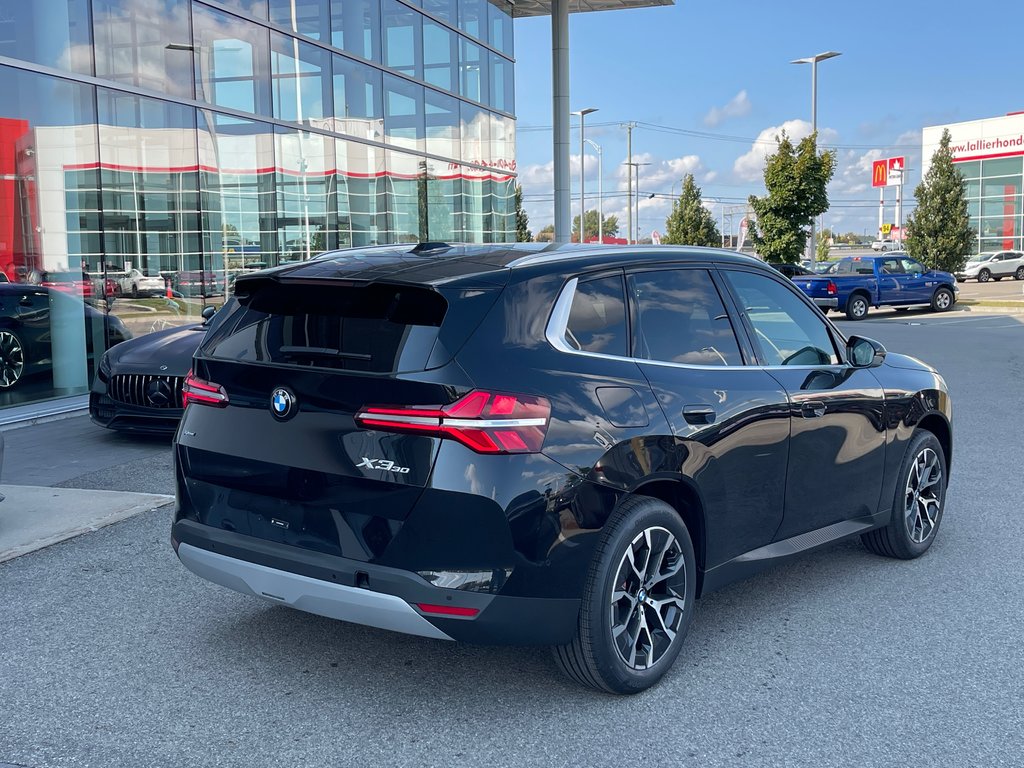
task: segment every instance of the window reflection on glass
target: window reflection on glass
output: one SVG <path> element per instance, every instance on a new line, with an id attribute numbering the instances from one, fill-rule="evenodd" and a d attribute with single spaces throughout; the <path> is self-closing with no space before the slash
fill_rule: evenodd
<path id="1" fill-rule="evenodd" d="M 492 53 L 490 57 L 490 105 L 496 109 L 514 114 L 514 74 L 512 62 Z"/>
<path id="2" fill-rule="evenodd" d="M 276 127 L 276 159 L 277 224 L 279 253 L 277 263 L 287 263 L 306 260 L 336 246 L 335 162 L 334 139 L 325 136 L 287 128 Z"/>
<path id="3" fill-rule="evenodd" d="M 425 132 L 424 119 L 423 87 L 398 77 L 384 75 L 385 131 L 387 143 L 417 151 L 423 151 L 424 136 Z"/>
<path id="4" fill-rule="evenodd" d="M 429 241 L 427 227 L 428 185 L 426 161 L 423 157 L 394 151 L 387 151 L 387 167 L 389 214 L 388 220 L 390 225 L 389 240 L 394 243 Z"/>
<path id="5" fill-rule="evenodd" d="M 387 183 L 384 151 L 378 148 L 353 141 L 336 140 L 338 234 L 340 247 L 354 247 L 379 244 L 388 242 L 387 211 L 388 205 Z"/>
<path id="6" fill-rule="evenodd" d="M 487 5 L 489 28 L 489 37 L 488 41 L 492 47 L 511 57 L 514 53 L 513 46 L 512 4 L 506 0 L 490 0 Z"/>
<path id="7" fill-rule="evenodd" d="M 516 123 L 514 119 L 493 113 L 489 113 L 490 143 L 491 151 L 488 163 L 497 170 L 507 172 L 514 172 L 516 167 L 515 158 L 515 127 Z"/>
<path id="8" fill-rule="evenodd" d="M 492 209 L 494 233 L 493 242 L 516 242 L 515 204 L 515 186 L 516 178 L 508 175 L 494 173 L 492 177 Z"/>
<path id="9" fill-rule="evenodd" d="M 459 240 L 457 225 L 460 215 L 462 181 L 460 167 L 455 163 L 426 159 L 426 199 L 427 239 L 431 241 L 453 242 Z"/>
<path id="10" fill-rule="evenodd" d="M 422 6 L 424 10 L 452 24 L 457 24 L 456 11 L 456 4 L 455 0 L 423 0 Z"/>
<path id="11" fill-rule="evenodd" d="M 423 60 L 422 49 L 422 15 L 395 0 L 383 0 L 382 9 L 382 21 L 384 56 L 384 65 L 408 75 L 419 78 L 423 77 L 422 64 Z"/>
<path id="12" fill-rule="evenodd" d="M 328 0 L 270 0 L 270 20 L 294 32 L 318 40 L 331 38 L 328 32 L 330 12 Z"/>
<path id="13" fill-rule="evenodd" d="M 459 130 L 460 124 L 460 106 L 457 98 L 428 89 L 425 90 L 426 152 L 458 160 L 461 156 L 461 146 Z"/>
<path id="14" fill-rule="evenodd" d="M 167 288 L 180 291 L 182 273 L 219 268 L 208 261 L 203 248 L 198 203 L 198 162 L 195 144 L 195 110 L 190 107 L 101 88 L 98 92 L 100 157 L 102 170 L 103 232 L 107 263 L 123 273 L 135 269 L 161 276 L 169 283 L 146 283 L 144 294 L 162 296 Z M 156 307 L 161 325 L 172 325 L 190 321 L 202 307 L 185 302 L 172 307 L 165 302 Z M 122 281 L 118 293 L 140 298 L 138 281 Z M 199 294 L 214 294 L 211 290 Z"/>
<path id="15" fill-rule="evenodd" d="M 230 290 L 238 273 L 274 264 L 279 252 L 277 237 L 277 201 L 275 191 L 274 131 L 271 125 L 200 110 L 198 118 L 198 141 L 202 223 L 205 251 L 210 254 L 221 254 L 225 272 L 213 277 Z"/>
<path id="16" fill-rule="evenodd" d="M 268 18 L 268 12 L 267 8 L 268 0 L 218 0 L 221 4 L 258 18 L 264 19 Z"/>
<path id="17" fill-rule="evenodd" d="M 97 77 L 168 93 L 177 97 L 193 98 L 192 50 L 189 21 L 189 6 L 176 0 L 93 0 L 93 16 Z"/>
<path id="18" fill-rule="evenodd" d="M 0 55 L 88 75 L 93 74 L 93 69 L 88 0 L 37 0 L 33 2 L 0 2 Z"/>
<path id="19" fill-rule="evenodd" d="M 459 29 L 483 42 L 487 42 L 486 34 L 487 30 L 487 0 L 459 0 L 458 5 L 459 14 L 458 25 Z"/>
<path id="20" fill-rule="evenodd" d="M 380 42 L 380 3 L 376 0 L 331 0 L 331 41 L 334 46 L 354 55 L 377 62 L 381 61 Z"/>
<path id="21" fill-rule="evenodd" d="M 281 119 L 299 122 L 321 119 L 332 114 L 333 108 L 331 104 L 332 89 L 329 82 L 330 58 L 328 52 L 316 46 L 302 42 L 297 38 L 276 33 L 271 33 L 271 55 L 273 86 L 274 116 Z"/>
<path id="22" fill-rule="evenodd" d="M 483 165 L 491 164 L 490 130 L 491 114 L 480 108 L 463 102 L 460 105 L 461 117 L 462 161 Z"/>
<path id="23" fill-rule="evenodd" d="M 460 92 L 463 97 L 486 104 L 488 97 L 488 83 L 489 79 L 488 70 L 489 54 L 480 46 L 462 37 L 460 41 Z"/>
<path id="24" fill-rule="evenodd" d="M 380 70 L 336 54 L 333 62 L 335 131 L 352 136 L 383 141 L 383 115 L 382 74 Z"/>
<path id="25" fill-rule="evenodd" d="M 457 43 L 458 37 L 455 32 L 426 19 L 423 23 L 424 78 L 427 82 L 453 92 L 458 90 L 457 74 L 458 50 Z"/>
<path id="26" fill-rule="evenodd" d="M 268 115 L 272 113 L 270 89 L 269 32 L 264 28 L 194 2 L 193 7 L 193 28 L 197 99 L 212 104 L 247 112 Z"/>

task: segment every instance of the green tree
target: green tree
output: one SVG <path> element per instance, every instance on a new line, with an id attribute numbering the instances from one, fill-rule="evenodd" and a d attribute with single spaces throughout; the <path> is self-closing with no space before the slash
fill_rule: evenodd
<path id="1" fill-rule="evenodd" d="M 969 224 L 968 208 L 962 176 L 953 163 L 950 148 L 951 137 L 948 130 L 944 130 L 939 146 L 933 156 L 929 170 L 915 191 L 918 207 L 908 218 L 906 224 L 907 230 L 906 247 L 912 256 L 930 267 L 952 272 L 961 270 L 975 241 L 975 233 Z"/>
<path id="2" fill-rule="evenodd" d="M 533 240 L 533 235 L 529 228 L 529 219 L 527 214 L 523 208 L 523 194 L 521 185 L 516 185 L 514 198 L 515 206 L 516 242 L 529 242 Z"/>
<path id="3" fill-rule="evenodd" d="M 536 234 L 535 239 L 538 242 L 552 242 L 554 238 L 554 224 L 549 224 L 544 227 Z"/>
<path id="4" fill-rule="evenodd" d="M 817 234 L 816 253 L 816 261 L 824 261 L 828 259 L 833 240 L 833 236 L 830 230 L 826 229 Z"/>
<path id="5" fill-rule="evenodd" d="M 666 221 L 665 234 L 660 242 L 667 244 L 707 246 L 721 246 L 722 241 L 721 234 L 710 212 L 702 203 L 701 189 L 696 185 L 692 174 L 687 174 L 684 178 L 680 196 L 674 201 L 672 211 Z"/>
<path id="6" fill-rule="evenodd" d="M 784 131 L 778 141 L 778 150 L 767 159 L 764 176 L 767 193 L 764 197 L 750 196 L 749 201 L 756 216 L 756 224 L 751 233 L 751 240 L 759 255 L 767 261 L 775 262 L 796 263 L 806 250 L 808 227 L 815 217 L 828 210 L 827 185 L 835 172 L 835 153 L 817 151 L 816 134 L 807 137 L 795 148 Z"/>
<path id="7" fill-rule="evenodd" d="M 584 241 L 589 238 L 596 238 L 599 233 L 599 212 L 595 209 L 588 209 L 585 215 L 585 224 Z M 616 216 L 609 216 L 604 218 L 603 229 L 604 236 L 615 236 L 618 232 L 618 222 Z M 576 242 L 580 242 L 579 235 L 579 217 L 578 215 L 573 218 L 572 229 L 572 240 Z"/>

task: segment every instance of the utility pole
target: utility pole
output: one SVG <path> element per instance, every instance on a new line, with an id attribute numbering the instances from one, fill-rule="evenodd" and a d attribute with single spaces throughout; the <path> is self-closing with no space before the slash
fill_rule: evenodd
<path id="1" fill-rule="evenodd" d="M 632 157 L 631 140 L 632 130 L 637 123 L 632 122 L 626 123 L 627 133 L 627 210 L 628 214 L 627 221 L 627 244 L 630 244 L 633 234 L 632 207 Z"/>

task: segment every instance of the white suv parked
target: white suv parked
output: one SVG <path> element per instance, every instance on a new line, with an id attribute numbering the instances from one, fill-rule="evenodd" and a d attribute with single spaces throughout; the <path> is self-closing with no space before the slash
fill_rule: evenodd
<path id="1" fill-rule="evenodd" d="M 968 279 L 976 279 L 981 283 L 996 280 L 1011 276 L 1018 280 L 1024 280 L 1024 252 L 1007 250 L 1006 251 L 986 252 L 970 257 L 964 268 L 955 275 L 958 281 L 962 282 Z"/>

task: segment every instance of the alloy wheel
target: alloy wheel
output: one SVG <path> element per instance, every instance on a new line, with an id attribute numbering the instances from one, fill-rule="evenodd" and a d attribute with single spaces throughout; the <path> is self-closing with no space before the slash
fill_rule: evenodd
<path id="1" fill-rule="evenodd" d="M 951 305 L 951 295 L 946 291 L 941 291 L 936 295 L 935 300 L 936 308 L 942 311 L 947 310 Z"/>
<path id="2" fill-rule="evenodd" d="M 685 560 L 675 536 L 665 528 L 658 526 L 642 530 L 626 549 L 619 564 L 611 594 L 611 629 L 613 644 L 620 659 L 629 667 L 636 670 L 649 669 L 659 662 L 676 640 L 685 612 Z"/>
<path id="3" fill-rule="evenodd" d="M 989 281 L 991 277 L 991 272 L 988 270 L 982 270 L 978 276 L 978 281 L 983 283 Z"/>
<path id="4" fill-rule="evenodd" d="M 908 475 L 905 497 L 905 521 L 910 539 L 916 543 L 922 543 L 930 537 L 938 524 L 941 515 L 942 469 L 938 456 L 932 448 L 925 448 L 915 458 Z"/>
<path id="5" fill-rule="evenodd" d="M 1015 272 L 1014 276 L 1016 280 L 1024 280 L 1024 266 L 1020 266 Z"/>
<path id="6" fill-rule="evenodd" d="M 24 369 L 24 351 L 19 338 L 9 330 L 0 330 L 0 389 L 6 389 L 14 386 L 22 376 Z"/>

